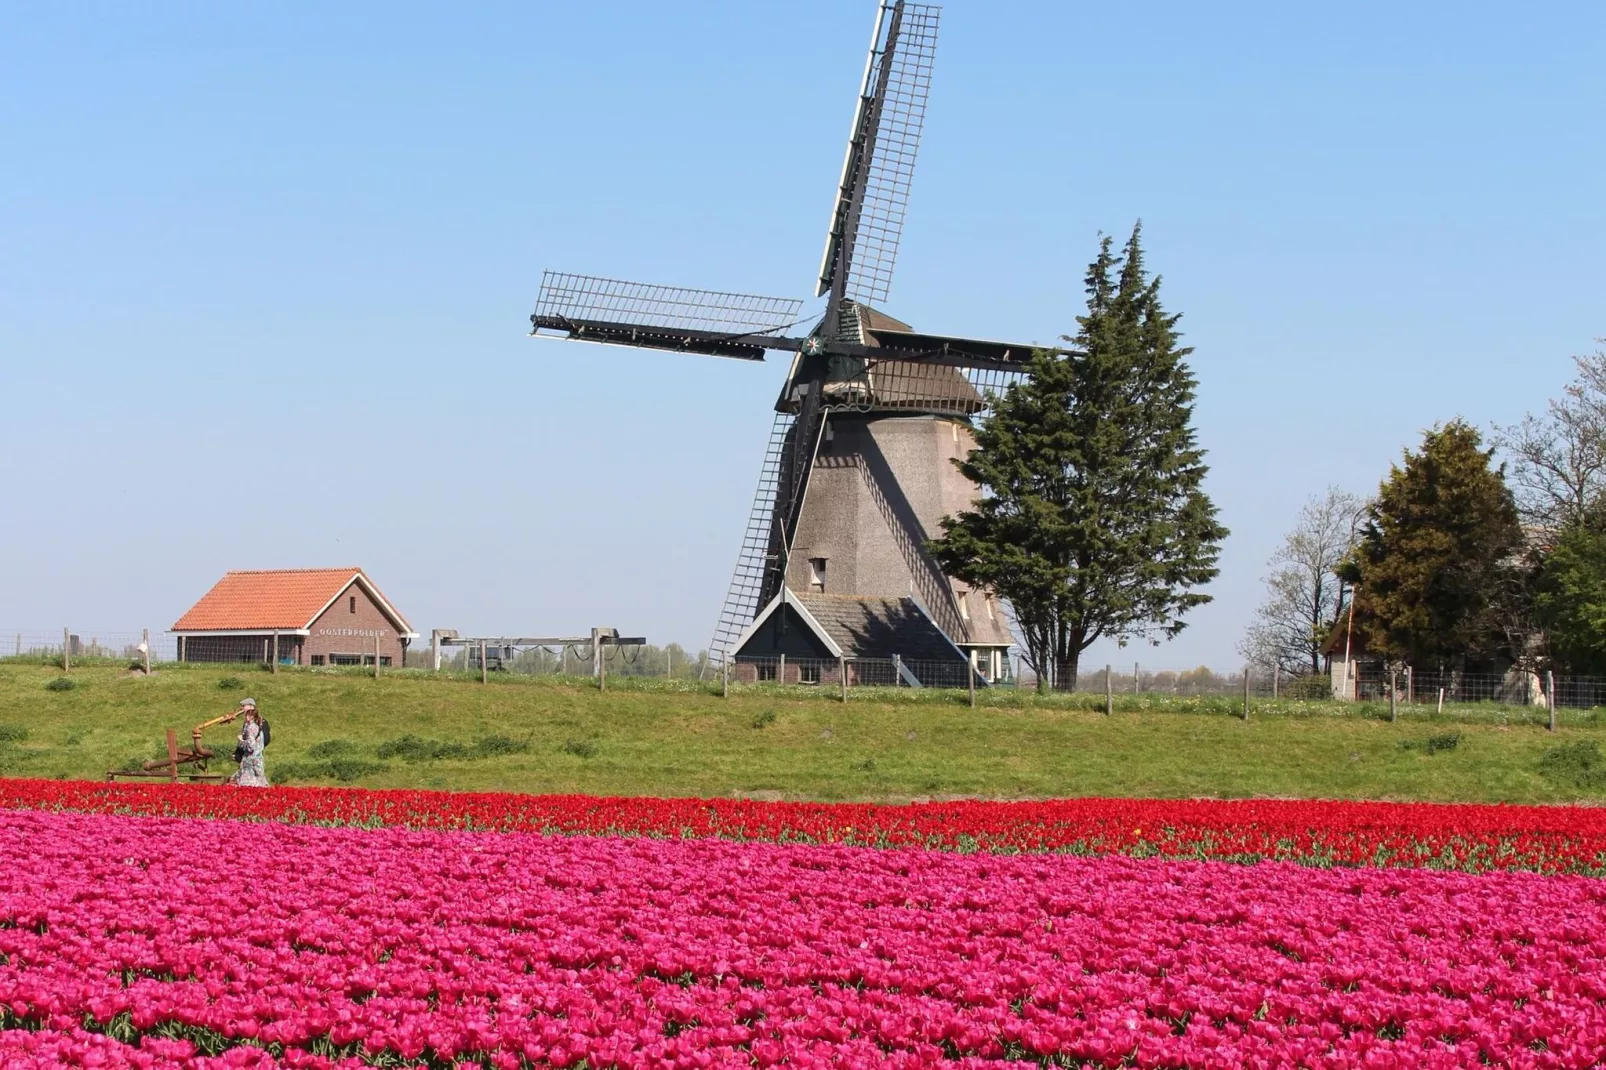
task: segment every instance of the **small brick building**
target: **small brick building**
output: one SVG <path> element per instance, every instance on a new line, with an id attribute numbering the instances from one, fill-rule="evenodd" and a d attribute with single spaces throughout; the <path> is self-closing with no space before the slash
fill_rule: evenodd
<path id="1" fill-rule="evenodd" d="M 372 665 L 377 654 L 380 666 L 402 665 L 408 644 L 419 636 L 359 568 L 230 571 L 172 626 L 180 661 L 233 662 L 272 661 L 276 655 L 279 663 L 298 665 Z"/>

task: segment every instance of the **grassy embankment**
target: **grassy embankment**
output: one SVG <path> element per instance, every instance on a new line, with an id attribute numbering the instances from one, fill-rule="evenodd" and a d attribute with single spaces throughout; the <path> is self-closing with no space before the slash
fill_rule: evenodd
<path id="1" fill-rule="evenodd" d="M 858 691 L 846 707 L 820 691 L 769 686 L 735 690 L 728 700 L 686 681 L 620 681 L 600 695 L 588 680 L 502 676 L 488 685 L 460 676 L 397 671 L 376 681 L 355 671 L 288 671 L 273 675 L 251 667 L 169 666 L 147 679 L 116 667 L 74 668 L 69 690 L 48 690 L 59 669 L 0 661 L 0 775 L 101 779 L 108 769 L 166 753 L 160 742 L 170 726 L 185 740 L 192 725 L 228 710 L 246 693 L 256 697 L 274 729 L 267 770 L 276 782 L 601 794 L 787 797 L 817 799 L 905 799 L 913 797 L 1254 796 L 1532 802 L 1606 799 L 1606 766 L 1592 766 L 1591 746 L 1606 742 L 1606 724 L 1595 712 L 1563 711 L 1561 732 L 1545 732 L 1543 710 L 1480 706 L 1403 708 L 1399 723 L 1387 723 L 1387 708 L 1322 702 L 1256 701 L 1249 722 L 1239 719 L 1240 700 L 1118 696 L 1113 718 L 1102 714 L 1103 695 L 1037 696 L 1005 690 L 984 695 L 982 708 L 969 710 L 962 693 Z M 206 737 L 220 755 L 232 749 L 232 727 Z M 1544 756 L 1560 745 L 1568 762 Z"/>

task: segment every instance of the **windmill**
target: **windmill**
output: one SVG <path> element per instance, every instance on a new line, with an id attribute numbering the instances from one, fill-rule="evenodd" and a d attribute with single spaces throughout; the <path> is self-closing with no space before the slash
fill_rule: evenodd
<path id="1" fill-rule="evenodd" d="M 793 600 L 824 617 L 823 600 L 845 597 L 862 605 L 836 616 L 864 655 L 918 642 L 916 623 L 939 630 L 949 652 L 969 658 L 987 678 L 996 678 L 1012 638 L 989 593 L 967 590 L 942 572 L 924 548 L 943 518 L 969 506 L 977 491 L 951 463 L 973 448 L 972 422 L 989 407 L 988 396 L 1019 376 L 1034 346 L 922 333 L 882 311 L 889 293 L 921 135 L 937 42 L 939 7 L 881 0 L 814 294 L 826 298 L 823 313 L 804 316 L 802 300 L 664 286 L 549 271 L 544 274 L 530 333 L 762 362 L 770 351 L 792 354 L 738 560 L 710 649 L 717 661 L 729 656 L 771 606 Z"/>

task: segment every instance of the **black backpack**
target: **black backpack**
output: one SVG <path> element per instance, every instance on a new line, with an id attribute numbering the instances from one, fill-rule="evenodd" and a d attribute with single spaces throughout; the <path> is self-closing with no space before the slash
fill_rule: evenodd
<path id="1" fill-rule="evenodd" d="M 271 737 L 269 722 L 264 718 L 259 718 L 259 722 L 262 744 L 264 748 L 270 743 Z"/>

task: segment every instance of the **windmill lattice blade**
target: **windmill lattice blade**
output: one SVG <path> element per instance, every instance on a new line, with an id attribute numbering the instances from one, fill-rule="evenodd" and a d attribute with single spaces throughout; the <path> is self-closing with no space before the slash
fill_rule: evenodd
<path id="1" fill-rule="evenodd" d="M 798 322 L 802 300 L 675 287 L 548 271 L 544 273 L 535 313 L 536 320 L 631 324 L 666 329 L 726 333 L 735 336 L 779 331 Z"/>
<path id="2" fill-rule="evenodd" d="M 885 304 L 890 288 L 922 132 L 935 57 L 940 7 L 905 3 L 892 56 L 881 55 L 877 62 L 890 64 L 865 187 L 862 211 L 854 240 L 846 292 L 849 297 L 877 307 Z"/>
<path id="3" fill-rule="evenodd" d="M 796 418 L 789 412 L 780 412 L 775 418 L 732 578 L 710 648 L 713 663 L 722 664 L 734 653 L 736 641 L 762 608 L 760 602 L 771 565 L 770 556 L 774 516 L 788 442 Z"/>

